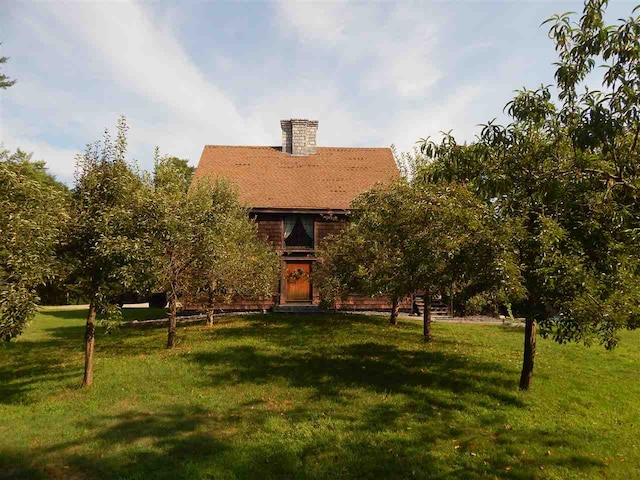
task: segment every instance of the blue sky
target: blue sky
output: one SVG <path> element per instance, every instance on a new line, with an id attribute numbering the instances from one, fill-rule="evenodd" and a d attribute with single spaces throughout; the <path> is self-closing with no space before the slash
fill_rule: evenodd
<path id="1" fill-rule="evenodd" d="M 0 55 L 11 57 L 2 71 L 19 82 L 13 87 L 0 92 L 0 140 L 8 148 L 22 147 L 47 162 L 52 173 L 69 183 L 74 169 L 74 156 L 88 143 L 100 139 L 105 126 L 113 129 L 120 114 L 129 120 L 129 155 L 144 168 L 151 168 L 154 147 L 159 145 L 161 152 L 186 158 L 196 165 L 204 144 L 279 145 L 280 139 L 279 119 L 299 117 L 319 120 L 318 141 L 319 146 L 395 146 L 402 151 L 410 150 L 418 138 L 452 129 L 460 140 L 472 140 L 480 123 L 502 115 L 502 107 L 512 97 L 514 89 L 552 83 L 555 52 L 542 21 L 556 12 L 581 11 L 582 2 L 364 2 L 355 3 L 233 2 L 23 2 L 0 0 Z M 609 22 L 629 15 L 635 3 L 613 0 L 608 9 Z"/>

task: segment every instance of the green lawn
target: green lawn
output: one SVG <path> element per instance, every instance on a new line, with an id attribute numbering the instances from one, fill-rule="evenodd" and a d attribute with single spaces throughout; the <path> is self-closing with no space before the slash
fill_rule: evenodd
<path id="1" fill-rule="evenodd" d="M 540 339 L 533 390 L 524 394 L 517 391 L 523 330 L 495 326 L 435 324 L 436 342 L 427 346 L 422 340 L 420 322 L 404 320 L 395 328 L 386 325 L 386 318 L 345 315 L 291 316 L 261 315 L 226 317 L 213 329 L 195 325 L 179 328 L 179 348 L 165 351 L 165 329 L 124 329 L 96 338 L 95 386 L 87 390 L 80 389 L 83 361 L 83 311 L 43 311 L 19 341 L 0 347 L 0 478 L 124 478 L 128 479 L 325 478 L 521 478 L 616 478 L 630 480 L 640 477 L 640 332 L 624 332 L 620 348 L 612 352 L 575 345 L 560 346 Z M 128 319 L 150 317 L 159 312 L 128 310 Z"/>

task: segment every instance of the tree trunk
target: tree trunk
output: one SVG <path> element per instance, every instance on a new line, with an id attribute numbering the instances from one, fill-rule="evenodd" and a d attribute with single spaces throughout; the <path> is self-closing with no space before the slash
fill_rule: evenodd
<path id="1" fill-rule="evenodd" d="M 171 294 L 169 302 L 169 317 L 168 334 L 167 349 L 171 349 L 175 347 L 176 343 L 176 327 L 177 321 L 176 317 L 177 301 L 175 295 Z"/>
<path id="2" fill-rule="evenodd" d="M 455 317 L 454 310 L 454 288 L 453 284 L 451 288 L 450 303 L 449 314 L 451 317 Z"/>
<path id="3" fill-rule="evenodd" d="M 207 326 L 209 327 L 213 327 L 214 321 L 214 310 L 215 300 L 214 295 L 212 291 L 209 291 L 208 297 L 207 312 L 206 310 L 207 318 Z"/>
<path id="4" fill-rule="evenodd" d="M 423 333 L 425 341 L 432 341 L 432 324 L 431 311 L 432 295 L 429 293 L 424 296 L 423 321 Z"/>
<path id="5" fill-rule="evenodd" d="M 95 334 L 96 308 L 95 301 L 91 301 L 89 307 L 89 311 L 87 316 L 85 332 L 85 362 L 84 375 L 82 385 L 84 387 L 90 386 L 93 382 L 94 347 L 95 341 Z"/>
<path id="6" fill-rule="evenodd" d="M 397 321 L 399 310 L 399 298 L 394 296 L 392 299 L 392 304 L 390 316 L 390 324 L 393 325 L 397 325 Z"/>
<path id="7" fill-rule="evenodd" d="M 531 384 L 533 373 L 535 352 L 536 348 L 536 320 L 532 317 L 526 319 L 524 347 L 523 362 L 520 383 L 520 390 L 528 390 Z"/>

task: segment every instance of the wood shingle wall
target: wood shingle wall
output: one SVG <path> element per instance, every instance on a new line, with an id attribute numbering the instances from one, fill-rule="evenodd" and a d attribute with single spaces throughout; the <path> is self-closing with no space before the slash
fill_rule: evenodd
<path id="1" fill-rule="evenodd" d="M 257 219 L 258 229 L 258 237 L 263 240 L 271 243 L 275 249 L 279 249 L 283 247 L 283 222 L 281 216 L 271 215 L 262 215 Z"/>
<path id="2" fill-rule="evenodd" d="M 344 221 L 317 220 L 315 223 L 315 243 L 318 247 L 322 241 L 329 235 L 333 235 L 338 233 L 344 227 L 345 223 Z"/>

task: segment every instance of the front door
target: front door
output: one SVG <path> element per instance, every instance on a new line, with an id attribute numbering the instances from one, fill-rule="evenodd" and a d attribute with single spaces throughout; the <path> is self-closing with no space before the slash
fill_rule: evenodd
<path id="1" fill-rule="evenodd" d="M 286 269 L 285 277 L 286 283 L 286 302 L 307 302 L 311 301 L 311 285 L 309 276 L 310 272 L 310 262 L 286 262 Z"/>

